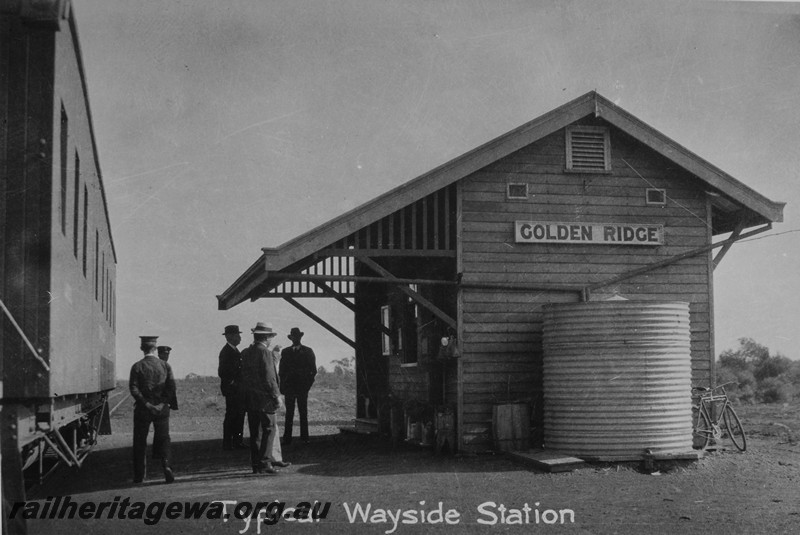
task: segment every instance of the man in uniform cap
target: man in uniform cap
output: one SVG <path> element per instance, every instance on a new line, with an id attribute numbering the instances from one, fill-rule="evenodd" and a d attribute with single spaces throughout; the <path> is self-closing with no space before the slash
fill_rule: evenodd
<path id="1" fill-rule="evenodd" d="M 269 347 L 276 334 L 270 324 L 259 322 L 252 330 L 254 341 L 252 345 L 242 351 L 242 379 L 241 386 L 244 393 L 250 436 L 250 448 L 253 473 L 266 473 L 273 474 L 277 472 L 270 461 L 268 447 L 271 423 L 280 404 L 280 394 L 274 362 Z"/>
<path id="2" fill-rule="evenodd" d="M 158 357 L 165 362 L 168 362 L 172 348 L 169 346 L 159 345 L 157 348 Z"/>
<path id="3" fill-rule="evenodd" d="M 241 390 L 241 355 L 237 347 L 241 342 L 241 332 L 237 325 L 227 325 L 224 330 L 226 342 L 219 354 L 218 376 L 220 377 L 220 388 L 226 404 L 223 425 L 223 449 L 232 450 L 236 447 L 245 447 L 242 441 L 245 411 L 243 394 Z"/>
<path id="4" fill-rule="evenodd" d="M 286 410 L 284 434 L 284 444 L 290 444 L 292 440 L 292 430 L 295 406 L 297 403 L 300 423 L 300 436 L 303 443 L 308 442 L 309 438 L 307 408 L 308 393 L 314 382 L 317 371 L 314 351 L 310 348 L 301 344 L 301 340 L 304 334 L 299 328 L 293 327 L 287 337 L 292 341 L 292 345 L 282 351 L 279 371 L 281 392 L 285 395 Z"/>
<path id="5" fill-rule="evenodd" d="M 157 346 L 158 357 L 166 363 L 169 359 L 172 348 L 169 346 L 162 346 Z M 175 392 L 169 403 L 170 409 L 174 410 L 178 410 L 177 396 Z"/>
<path id="6" fill-rule="evenodd" d="M 163 472 L 166 483 L 171 483 L 175 480 L 170 464 L 170 447 L 169 424 L 170 403 L 174 396 L 176 388 L 172 371 L 168 363 L 157 358 L 157 336 L 141 336 L 140 348 L 145 356 L 133 365 L 130 372 L 129 385 L 130 392 L 135 401 L 134 410 L 133 445 L 134 483 L 141 483 L 145 475 L 147 438 L 151 422 L 154 429 L 154 449 L 161 458 Z"/>

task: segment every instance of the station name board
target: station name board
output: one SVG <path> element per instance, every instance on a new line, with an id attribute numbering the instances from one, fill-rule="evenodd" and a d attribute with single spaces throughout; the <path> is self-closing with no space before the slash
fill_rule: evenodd
<path id="1" fill-rule="evenodd" d="M 555 222 L 523 221 L 515 221 L 515 243 L 571 243 L 617 245 L 664 245 L 664 225 L 657 225 L 618 223 Z"/>

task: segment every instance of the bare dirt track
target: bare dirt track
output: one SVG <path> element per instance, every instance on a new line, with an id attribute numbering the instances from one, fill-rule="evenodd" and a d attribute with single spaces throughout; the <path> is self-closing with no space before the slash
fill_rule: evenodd
<path id="1" fill-rule="evenodd" d="M 130 482 L 130 415 L 121 407 L 114 421 L 114 436 L 104 437 L 78 474 L 63 471 L 29 497 L 44 505 L 48 497 L 67 496 L 78 503 L 123 502 L 141 502 L 150 508 L 154 502 L 207 502 L 218 500 L 255 503 L 278 500 L 290 507 L 305 501 L 331 502 L 327 517 L 308 524 L 282 519 L 274 525 L 261 524 L 261 532 L 376 533 L 419 533 L 432 531 L 456 533 L 531 532 L 609 533 L 797 533 L 800 522 L 800 445 L 779 426 L 758 418 L 758 411 L 744 411 L 744 424 L 760 430 L 750 436 L 747 453 L 716 452 L 695 463 L 661 463 L 658 474 L 644 474 L 637 463 L 590 465 L 570 473 L 551 474 L 534 471 L 498 455 L 436 456 L 428 450 L 406 445 L 393 449 L 386 439 L 335 433 L 336 422 L 346 418 L 346 414 L 311 415 L 313 441 L 285 448 L 285 458 L 294 464 L 275 476 L 250 475 L 248 451 L 223 452 L 218 438 L 221 415 L 193 401 L 172 418 L 177 480 L 171 485 L 163 484 L 158 470 L 140 486 Z M 113 518 L 29 520 L 29 533 L 257 533 L 258 525 L 238 519 L 168 519 L 164 510 L 157 524 L 147 525 L 143 519 Z M 350 518 L 355 504 L 372 507 L 366 521 Z M 768 421 L 787 415 L 796 418 L 796 406 L 773 409 Z M 795 420 L 783 418 L 783 425 L 796 435 Z M 392 518 L 400 510 L 409 511 L 396 527 Z M 317 391 L 315 400 L 322 407 L 321 397 L 332 395 Z M 566 522 L 562 526 L 558 512 L 562 511 Z M 526 522 L 530 524 L 511 524 L 501 520 Z M 574 523 L 566 510 L 574 511 Z"/>

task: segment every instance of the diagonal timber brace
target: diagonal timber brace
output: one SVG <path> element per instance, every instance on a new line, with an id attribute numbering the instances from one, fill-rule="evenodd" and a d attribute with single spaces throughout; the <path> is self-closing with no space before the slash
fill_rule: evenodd
<path id="1" fill-rule="evenodd" d="M 735 241 L 739 239 L 741 233 L 745 226 L 744 220 L 742 218 L 737 224 L 730 237 L 722 247 L 713 260 L 713 266 L 714 270 L 718 266 L 722 259 L 725 255 L 730 249 L 733 245 Z"/>
<path id="2" fill-rule="evenodd" d="M 355 342 L 346 336 L 301 304 L 291 297 L 284 297 L 284 300 L 289 303 L 337 337 L 355 349 L 356 345 Z"/>
<path id="3" fill-rule="evenodd" d="M 312 282 L 323 291 L 326 295 L 335 299 L 355 313 L 356 310 L 356 306 L 339 293 L 334 290 L 326 284 L 318 281 Z M 381 329 L 385 335 L 391 336 L 392 334 L 391 330 L 385 326 L 381 325 Z"/>
<path id="4" fill-rule="evenodd" d="M 454 319 L 431 302 L 412 290 L 395 277 L 387 270 L 371 259 L 367 258 L 359 258 L 359 261 L 389 281 L 397 283 L 399 289 L 420 305 L 427 309 L 453 329 L 457 329 L 457 323 Z"/>
<path id="5" fill-rule="evenodd" d="M 756 235 L 769 230 L 773 227 L 770 223 L 763 226 L 743 234 L 735 234 L 726 240 L 701 247 L 670 257 L 662 261 L 654 263 L 644 267 L 627 272 L 613 278 L 586 286 L 583 292 L 583 299 L 588 300 L 589 293 L 594 290 L 629 279 L 634 277 L 675 263 L 681 260 L 706 253 L 718 247 L 728 247 L 737 241 L 743 239 Z"/>
<path id="6" fill-rule="evenodd" d="M 312 281 L 316 286 L 322 290 L 325 295 L 333 298 L 352 311 L 355 312 L 356 308 L 354 304 L 349 301 L 343 296 L 338 292 L 334 290 L 327 284 L 323 282 L 317 281 Z"/>

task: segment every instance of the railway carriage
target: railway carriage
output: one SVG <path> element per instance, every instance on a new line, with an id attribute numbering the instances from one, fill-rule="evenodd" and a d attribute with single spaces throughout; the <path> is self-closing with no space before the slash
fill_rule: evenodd
<path id="1" fill-rule="evenodd" d="M 116 259 L 89 105 L 86 81 L 74 17 L 67 1 L 20 0 L 4 2 L 0 16 L 0 241 L 0 328 L 0 386 L 2 401 L 2 468 L 4 503 L 25 498 L 25 486 L 40 480 L 57 465 L 79 466 L 100 432 L 110 432 L 107 393 L 115 387 Z"/>

